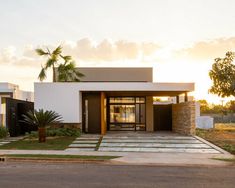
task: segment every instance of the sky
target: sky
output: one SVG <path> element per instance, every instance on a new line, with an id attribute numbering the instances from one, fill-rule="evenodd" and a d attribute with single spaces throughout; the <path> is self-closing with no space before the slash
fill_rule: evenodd
<path id="1" fill-rule="evenodd" d="M 208 93 L 211 83 L 208 73 L 215 58 L 224 56 L 227 51 L 235 51 L 235 26 L 234 22 L 235 14 L 235 0 L 125 0 L 42 0 L 38 1 L 28 0 L 0 0 L 0 82 L 9 82 L 19 84 L 21 89 L 33 91 L 33 83 L 38 81 L 37 77 L 41 67 L 45 60 L 35 54 L 35 48 L 47 46 L 52 49 L 61 44 L 63 45 L 63 54 L 72 55 L 78 66 L 84 67 L 93 66 L 99 67 L 103 66 L 122 67 L 154 67 L 154 82 L 195 82 L 196 86 L 194 94 L 196 99 L 206 99 L 210 102 L 220 103 L 221 99 Z M 51 81 L 51 75 L 49 71 L 47 81 Z"/>

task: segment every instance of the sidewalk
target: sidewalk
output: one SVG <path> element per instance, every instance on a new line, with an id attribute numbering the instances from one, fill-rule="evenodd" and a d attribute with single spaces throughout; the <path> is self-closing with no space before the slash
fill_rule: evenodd
<path id="1" fill-rule="evenodd" d="M 60 155 L 78 155 L 101 156 L 120 156 L 120 158 L 115 158 L 110 161 L 115 164 L 138 165 L 165 165 L 169 166 L 186 165 L 213 165 L 220 166 L 229 165 L 232 163 L 211 159 L 214 158 L 234 158 L 234 156 L 228 153 L 224 154 L 220 153 L 221 154 L 209 154 L 187 153 L 147 153 L 141 152 L 143 153 L 133 152 L 111 152 L 89 151 L 76 151 L 56 150 L 0 150 L 0 155 L 15 154 L 37 154 Z"/>

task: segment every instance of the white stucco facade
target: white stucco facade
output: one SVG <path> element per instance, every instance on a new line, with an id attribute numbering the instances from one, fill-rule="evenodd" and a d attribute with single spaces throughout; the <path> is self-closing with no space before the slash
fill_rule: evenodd
<path id="1" fill-rule="evenodd" d="M 114 91 L 143 92 L 179 92 L 183 91 L 186 92 L 190 92 L 194 90 L 194 83 L 163 83 L 141 82 L 84 82 L 76 83 L 34 83 L 35 97 L 35 109 L 53 110 L 62 115 L 64 122 L 69 123 L 81 123 L 82 111 L 82 92 L 89 91 L 100 91 L 107 92 L 111 91 L 116 92 Z"/>

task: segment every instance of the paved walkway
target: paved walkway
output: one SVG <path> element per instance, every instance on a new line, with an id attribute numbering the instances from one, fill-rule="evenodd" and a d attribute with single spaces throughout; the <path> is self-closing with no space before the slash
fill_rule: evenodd
<path id="1" fill-rule="evenodd" d="M 97 146 L 99 142 L 101 136 L 99 135 L 86 134 L 82 134 L 81 136 L 75 139 L 75 141 L 71 142 L 73 143 L 69 145 L 68 149 L 65 150 L 70 151 L 74 151 L 72 150 L 81 151 L 95 151 L 97 148 Z"/>
<path id="2" fill-rule="evenodd" d="M 0 139 L 0 146 L 11 143 L 12 142 L 20 140 L 24 138 L 23 136 L 18 136 L 20 137 L 9 137 L 2 139 Z"/>

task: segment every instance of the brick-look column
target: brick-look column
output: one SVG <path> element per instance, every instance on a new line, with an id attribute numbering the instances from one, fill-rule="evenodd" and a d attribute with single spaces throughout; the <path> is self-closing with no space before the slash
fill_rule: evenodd
<path id="1" fill-rule="evenodd" d="M 194 135 L 195 133 L 195 102 L 189 101 L 191 102 L 186 102 L 172 105 L 172 128 L 173 132 L 176 132 L 181 134 L 190 135 Z"/>

